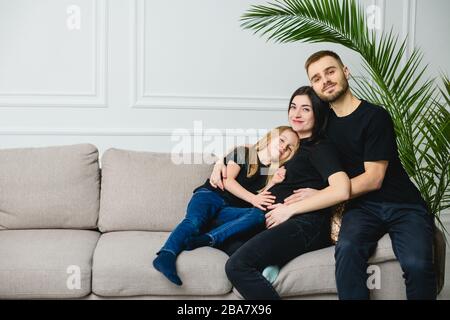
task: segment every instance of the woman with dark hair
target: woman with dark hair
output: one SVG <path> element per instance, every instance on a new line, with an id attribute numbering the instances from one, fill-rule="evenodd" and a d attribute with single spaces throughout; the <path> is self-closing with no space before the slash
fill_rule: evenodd
<path id="1" fill-rule="evenodd" d="M 305 253 L 323 248 L 330 245 L 330 231 L 331 207 L 348 199 L 350 195 L 350 181 L 340 165 L 337 152 L 331 142 L 326 139 L 324 134 L 326 126 L 328 110 L 328 105 L 321 100 L 308 85 L 298 89 L 294 92 L 290 100 L 288 113 L 289 123 L 300 139 L 300 145 L 294 156 L 284 165 L 286 170 L 284 180 L 268 190 L 276 197 L 276 204 L 267 208 L 272 210 L 265 215 L 267 229 L 259 233 L 244 244 L 231 256 L 226 265 L 226 273 L 231 282 L 245 299 L 280 299 L 279 295 L 268 280 L 263 276 L 262 272 L 266 267 L 271 265 L 282 266 L 296 257 Z M 288 205 L 283 204 L 285 198 L 291 195 L 295 190 L 302 188 L 311 188 L 321 190 L 307 199 Z M 221 169 L 220 165 L 216 165 L 211 178 L 215 182 L 219 182 Z"/>

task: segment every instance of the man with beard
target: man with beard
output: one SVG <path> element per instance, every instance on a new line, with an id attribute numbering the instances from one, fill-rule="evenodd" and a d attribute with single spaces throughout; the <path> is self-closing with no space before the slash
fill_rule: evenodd
<path id="1" fill-rule="evenodd" d="M 309 57 L 305 66 L 311 85 L 319 97 L 330 104 L 329 120 L 327 134 L 337 147 L 344 168 L 351 180 L 351 200 L 347 205 L 335 251 L 336 267 L 335 273 L 339 299 L 369 299 L 369 291 L 366 285 L 368 260 L 375 250 L 379 239 L 386 233 L 390 235 L 394 252 L 404 272 L 407 299 L 436 299 L 436 281 L 432 261 L 432 245 L 434 222 L 418 190 L 410 180 L 399 159 L 393 124 L 390 115 L 384 108 L 356 98 L 350 90 L 348 82 L 350 72 L 336 53 L 329 51 L 320 51 Z M 304 199 L 318 191 L 311 189 L 298 189 L 296 193 L 285 200 L 286 205 Z"/>

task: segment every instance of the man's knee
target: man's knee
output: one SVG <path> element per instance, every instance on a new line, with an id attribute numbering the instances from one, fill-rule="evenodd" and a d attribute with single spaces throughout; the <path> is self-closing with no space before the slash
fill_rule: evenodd
<path id="1" fill-rule="evenodd" d="M 433 265 L 431 261 L 423 260 L 425 259 L 416 259 L 413 257 L 409 257 L 411 258 L 404 259 L 400 262 L 402 269 L 405 273 L 406 275 L 414 277 L 421 277 L 428 274 L 429 275 L 430 273 L 434 273 Z"/>
<path id="2" fill-rule="evenodd" d="M 361 257 L 368 258 L 368 253 L 367 255 L 369 244 L 365 244 L 355 240 L 349 239 L 339 239 L 337 243 L 336 242 L 335 252 L 335 256 L 336 260 L 340 259 L 340 258 L 360 256 Z"/>
<path id="3" fill-rule="evenodd" d="M 350 253 L 354 250 L 357 245 L 355 241 L 353 241 L 345 239 L 339 239 L 339 240 L 336 244 L 335 251 L 335 255 L 339 255 L 344 254 L 344 255 Z"/>

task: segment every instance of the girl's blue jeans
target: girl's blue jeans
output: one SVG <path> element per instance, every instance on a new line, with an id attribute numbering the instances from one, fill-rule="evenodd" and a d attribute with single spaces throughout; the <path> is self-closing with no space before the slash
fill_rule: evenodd
<path id="1" fill-rule="evenodd" d="M 212 240 L 212 246 L 218 246 L 230 237 L 262 225 L 265 221 L 264 211 L 256 207 L 248 208 L 231 207 L 223 198 L 220 194 L 206 188 L 199 188 L 193 195 L 187 207 L 186 216 L 181 222 L 173 231 L 160 251 L 168 251 L 176 255 L 185 249 L 185 243 L 188 238 L 192 236 L 199 235 L 202 229 L 213 222 L 215 227 L 206 233 Z"/>

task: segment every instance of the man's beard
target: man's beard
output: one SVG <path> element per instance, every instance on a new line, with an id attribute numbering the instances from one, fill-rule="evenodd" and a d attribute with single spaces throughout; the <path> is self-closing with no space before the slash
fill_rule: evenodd
<path id="1" fill-rule="evenodd" d="M 345 79 L 339 83 L 342 84 L 342 89 L 336 92 L 330 96 L 323 95 L 322 93 L 317 93 L 318 96 L 324 101 L 329 103 L 333 103 L 339 99 L 346 94 L 349 89 L 349 84 L 347 80 Z"/>

